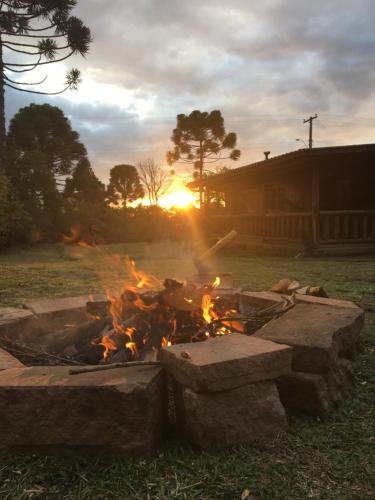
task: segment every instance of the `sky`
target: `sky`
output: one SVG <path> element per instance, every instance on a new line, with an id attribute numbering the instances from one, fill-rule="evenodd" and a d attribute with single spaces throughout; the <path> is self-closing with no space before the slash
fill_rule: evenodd
<path id="1" fill-rule="evenodd" d="M 222 110 L 227 131 L 237 133 L 241 158 L 236 162 L 226 161 L 222 163 L 229 167 L 236 167 L 263 159 L 263 151 L 270 150 L 272 156 L 301 148 L 308 142 L 308 127 L 302 121 L 317 112 L 319 118 L 314 121 L 314 146 L 324 146 L 375 142 L 375 2 L 371 0 L 263 0 L 259 2 L 243 0 L 79 0 L 74 14 L 90 27 L 94 40 L 86 58 L 77 57 L 48 67 L 44 90 L 57 90 L 63 83 L 66 69 L 77 66 L 82 72 L 82 82 L 78 91 L 70 91 L 58 97 L 35 96 L 6 89 L 6 108 L 8 121 L 20 107 L 33 103 L 47 102 L 62 108 L 87 148 L 92 166 L 102 180 L 107 181 L 110 168 L 119 163 L 136 163 L 148 157 L 165 165 L 165 152 L 172 147 L 170 137 L 179 113 L 187 114 L 196 109 L 203 111 Z M 187 167 L 177 166 L 176 171 L 184 180 Z"/>

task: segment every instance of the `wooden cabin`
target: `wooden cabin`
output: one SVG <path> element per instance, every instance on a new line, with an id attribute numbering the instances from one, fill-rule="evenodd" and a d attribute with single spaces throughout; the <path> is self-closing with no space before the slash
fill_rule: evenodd
<path id="1" fill-rule="evenodd" d="M 204 227 L 209 236 L 220 236 L 235 228 L 239 234 L 238 243 L 251 247 L 280 249 L 304 249 L 314 254 L 375 253 L 375 144 L 359 145 L 303 149 L 267 159 L 193 182 L 190 186 L 192 190 L 198 190 L 201 182 L 204 191 L 206 203 L 202 213 Z"/>

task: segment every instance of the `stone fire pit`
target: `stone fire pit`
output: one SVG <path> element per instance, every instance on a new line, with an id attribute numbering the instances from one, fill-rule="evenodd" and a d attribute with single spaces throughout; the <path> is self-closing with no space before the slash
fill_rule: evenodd
<path id="1" fill-rule="evenodd" d="M 295 305 L 281 316 L 268 322 L 251 336 L 240 334 L 224 335 L 196 343 L 178 344 L 162 349 L 160 354 L 161 366 L 137 366 L 71 375 L 69 366 L 25 366 L 7 351 L 0 349 L 0 452 L 19 451 L 50 453 L 72 451 L 148 455 L 156 450 L 163 428 L 168 427 L 167 398 L 173 393 L 177 428 L 195 445 L 201 448 L 216 446 L 224 447 L 270 437 L 287 429 L 286 410 L 315 416 L 324 417 L 337 403 L 350 395 L 353 372 L 353 361 L 357 352 L 364 311 L 349 301 L 311 297 L 296 294 Z M 23 308 L 0 308 L 0 336 L 26 343 L 37 336 L 41 343 L 51 332 L 65 324 L 85 321 L 88 296 L 30 302 Z M 283 301 L 283 296 L 270 292 L 237 292 L 237 298 L 255 310 Z M 168 391 L 166 373 L 170 382 Z"/>

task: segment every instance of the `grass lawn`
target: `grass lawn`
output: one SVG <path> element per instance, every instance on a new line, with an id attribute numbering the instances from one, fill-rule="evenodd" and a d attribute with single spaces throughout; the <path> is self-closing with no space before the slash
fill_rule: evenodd
<path id="1" fill-rule="evenodd" d="M 0 499 L 48 498 L 59 499 L 239 499 L 245 490 L 249 491 L 248 499 L 300 499 L 311 498 L 354 499 L 375 498 L 375 316 L 368 313 L 362 344 L 362 351 L 356 364 L 356 377 L 353 399 L 344 403 L 326 420 L 292 417 L 289 434 L 264 447 L 244 447 L 221 452 L 199 453 L 170 435 L 154 459 L 137 461 L 109 458 L 4 457 L 0 459 Z M 194 273 L 191 257 L 195 251 L 189 246 L 181 243 L 111 245 L 99 251 L 61 246 L 43 246 L 0 254 L 0 306 L 21 304 L 27 299 L 41 297 L 55 297 L 102 291 L 104 286 L 119 286 L 125 276 L 122 256 L 126 253 L 137 261 L 138 267 L 159 276 L 182 278 Z M 231 271 L 239 284 L 253 290 L 269 289 L 274 282 L 284 277 L 295 278 L 303 284 L 323 285 L 330 296 L 358 300 L 363 293 L 375 295 L 375 259 L 370 257 L 307 259 L 303 258 L 240 256 L 222 255 L 217 261 L 217 269 Z"/>

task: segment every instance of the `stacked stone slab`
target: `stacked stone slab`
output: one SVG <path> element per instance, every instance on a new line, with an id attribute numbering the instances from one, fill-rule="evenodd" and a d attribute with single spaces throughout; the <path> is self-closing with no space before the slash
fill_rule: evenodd
<path id="1" fill-rule="evenodd" d="M 256 337 L 273 341 L 293 348 L 292 373 L 280 377 L 277 381 L 277 385 L 283 405 L 290 410 L 317 416 L 324 417 L 336 403 L 345 399 L 351 394 L 351 388 L 353 377 L 353 360 L 358 350 L 360 332 L 363 325 L 364 311 L 351 302 L 340 300 L 303 296 L 297 296 L 297 304 L 282 316 L 268 323 L 255 333 Z M 269 294 L 272 298 L 275 294 Z"/>
<path id="2" fill-rule="evenodd" d="M 115 369 L 71 375 L 69 366 L 42 366 L 26 367 L 9 353 L 0 348 L 0 453 L 18 452 L 58 454 L 72 452 L 131 455 L 149 455 L 154 452 L 159 442 L 166 412 L 164 375 L 162 368 L 155 366 L 136 366 L 124 369 Z M 23 342 L 33 341 L 36 335 L 45 336 L 55 328 L 60 328 L 65 324 L 86 318 L 85 307 L 87 296 L 28 303 L 29 310 L 13 308 L 0 308 L 0 336 Z"/>
<path id="3" fill-rule="evenodd" d="M 177 424 L 193 444 L 202 449 L 213 447 L 226 447 L 266 439 L 287 430 L 287 419 L 274 380 L 290 373 L 292 349 L 265 340 L 234 334 L 209 339 L 205 342 L 175 345 L 162 350 L 160 359 L 164 367 L 174 380 L 174 393 Z"/>
<path id="4" fill-rule="evenodd" d="M 158 366 L 134 367 L 127 369 L 117 369 L 70 375 L 68 366 L 18 367 L 0 371 L 0 453 L 24 451 L 31 453 L 56 454 L 74 452 L 132 455 L 149 455 L 154 452 L 160 438 L 164 414 L 164 388 L 162 371 Z"/>

